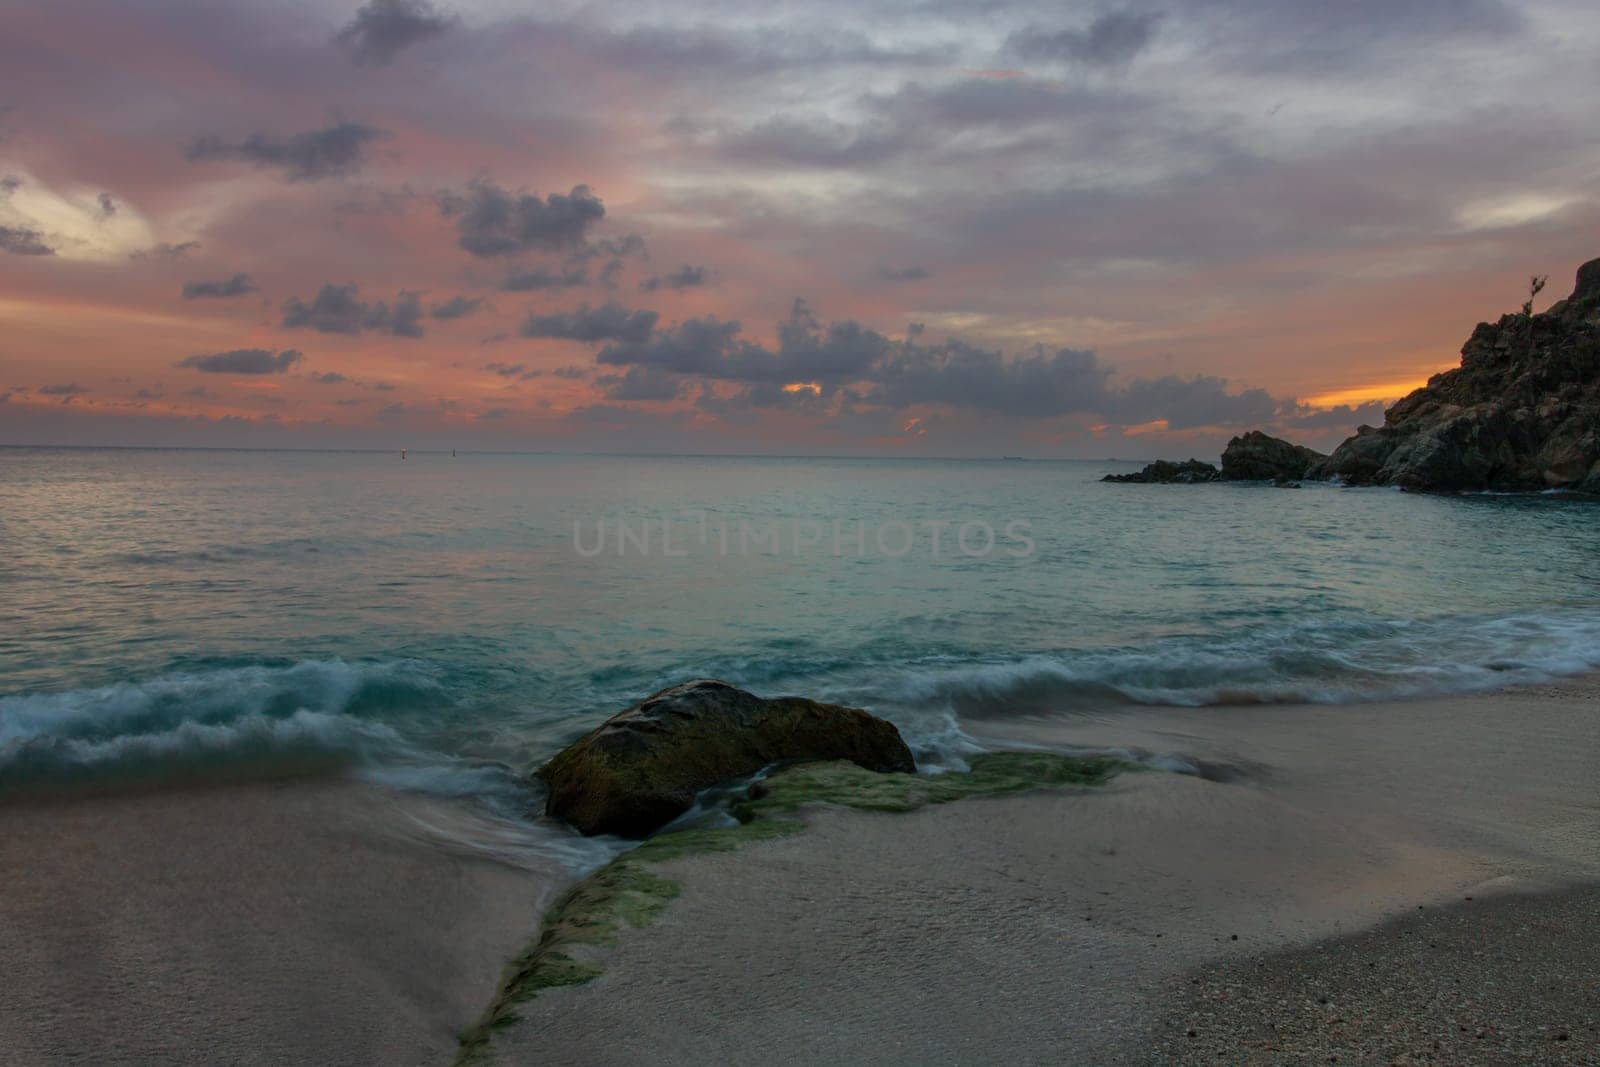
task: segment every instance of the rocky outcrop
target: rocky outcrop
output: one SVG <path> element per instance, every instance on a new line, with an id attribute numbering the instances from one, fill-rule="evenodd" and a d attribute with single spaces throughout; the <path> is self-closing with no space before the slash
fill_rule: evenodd
<path id="1" fill-rule="evenodd" d="M 1222 456 L 1222 469 L 1197 459 L 1180 462 L 1159 460 L 1134 473 L 1105 475 L 1102 481 L 1124 483 L 1175 483 L 1190 484 L 1217 481 L 1267 481 L 1287 483 L 1305 476 L 1308 470 L 1328 458 L 1320 452 L 1257 431 L 1251 431 L 1230 441 Z"/>
<path id="2" fill-rule="evenodd" d="M 1462 350 L 1461 367 L 1440 374 L 1388 410 L 1382 428 L 1363 427 L 1309 474 L 1354 485 L 1375 484 L 1430 491 L 1574 489 L 1600 493 L 1600 259 L 1580 267 L 1573 294 L 1541 315 L 1506 314 L 1496 323 L 1480 324 Z"/>
<path id="3" fill-rule="evenodd" d="M 1232 438 L 1221 457 L 1221 479 L 1228 480 L 1288 482 L 1305 477 L 1307 471 L 1326 460 L 1328 456 L 1312 449 L 1270 436 L 1258 430 Z"/>
<path id="4" fill-rule="evenodd" d="M 1160 460 L 1153 462 L 1138 472 L 1105 475 L 1101 481 L 1123 483 L 1181 483 L 1188 484 L 1215 481 L 1219 476 L 1219 471 L 1214 465 L 1195 459 L 1182 462 Z"/>
<path id="5" fill-rule="evenodd" d="M 643 837 L 689 809 L 703 789 L 756 772 L 774 763 L 816 760 L 847 760 L 874 772 L 914 772 L 915 760 L 894 726 L 861 710 L 792 697 L 763 699 L 719 680 L 696 680 L 665 689 L 616 715 L 560 753 L 536 773 L 548 785 L 547 814 L 569 821 L 583 833 Z"/>

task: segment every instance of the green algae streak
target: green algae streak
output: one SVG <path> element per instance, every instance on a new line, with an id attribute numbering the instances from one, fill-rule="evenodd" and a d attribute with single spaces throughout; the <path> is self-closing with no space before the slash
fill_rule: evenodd
<path id="1" fill-rule="evenodd" d="M 751 842 L 791 836 L 805 827 L 795 813 L 807 804 L 833 804 L 862 810 L 899 813 L 966 798 L 999 796 L 1041 789 L 1098 785 L 1134 765 L 1108 757 L 1077 757 L 1041 752 L 997 752 L 973 757 L 969 772 L 938 775 L 870 772 L 848 762 L 810 763 L 785 769 L 752 786 L 748 798 L 733 807 L 738 826 L 687 829 L 659 834 L 617 858 L 567 892 L 548 911 L 537 940 L 508 965 L 499 994 L 477 1023 L 462 1034 L 458 1067 L 490 1062 L 492 1031 L 516 1022 L 515 1006 L 549 989 L 589 982 L 602 972 L 595 964 L 574 958 L 569 951 L 580 947 L 613 945 L 622 926 L 640 927 L 650 922 L 681 892 L 679 884 L 654 872 L 650 865 L 694 854 L 731 851 Z"/>

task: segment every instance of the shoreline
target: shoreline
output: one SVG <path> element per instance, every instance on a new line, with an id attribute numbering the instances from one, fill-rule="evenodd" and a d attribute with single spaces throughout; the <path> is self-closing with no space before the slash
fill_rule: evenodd
<path id="1" fill-rule="evenodd" d="M 1189 762 L 1201 775 L 1146 769 L 1087 786 L 961 799 L 902 813 L 812 805 L 799 809 L 802 832 L 759 834 L 733 851 L 658 850 L 637 867 L 673 889 L 579 956 L 584 984 L 542 989 L 484 1035 L 481 1059 L 501 1063 L 707 1062 L 778 1050 L 810 1060 L 889 1062 L 1215 1062 L 1218 1048 L 1261 1046 L 1261 1062 L 1298 1062 L 1328 1042 L 1303 1010 L 1273 1018 L 1293 1049 L 1259 1030 L 1269 1011 L 1219 1013 L 1213 994 L 1270 1006 L 1308 989 L 1295 978 L 1320 960 L 1388 958 L 1411 990 L 1430 977 L 1483 981 L 1468 954 L 1402 954 L 1411 930 L 1474 897 L 1459 937 L 1500 953 L 1538 916 L 1564 917 L 1578 955 L 1562 966 L 1600 991 L 1599 949 L 1571 916 L 1592 917 L 1600 895 L 1600 678 L 1588 677 L 1485 694 L 1370 704 L 1114 709 L 1040 717 L 1018 713 L 968 724 L 990 748 L 1128 752 Z M 543 914 L 576 884 L 552 858 L 491 854 L 449 844 L 453 827 L 469 839 L 481 815 L 472 806 L 328 777 L 0 801 L 0 858 L 10 875 L 0 895 L 0 947 L 13 972 L 0 994 L 0 1045 L 20 1064 L 72 1061 L 254 1062 L 449 1063 L 465 1051 L 458 1041 L 499 997 L 509 964 L 539 938 Z M 1354 1033 L 1388 1056 L 1405 1050 L 1404 1004 L 1359 987 L 1337 1000 L 1343 1017 L 1388 1021 Z M 1504 971 L 1495 1011 L 1538 1013 L 1541 993 L 1517 989 Z M 1581 998 L 1565 1017 L 1544 1022 L 1584 1034 Z M 1502 1050 L 1529 1036 L 1497 1015 Z M 1548 1062 L 1588 1063 L 1570 1040 Z M 1445 1062 L 1478 1062 L 1472 1045 Z"/>
<path id="2" fill-rule="evenodd" d="M 987 740 L 1177 753 L 1221 771 L 1203 777 L 1156 772 L 1123 775 L 1100 789 L 970 800 L 900 815 L 812 807 L 803 834 L 748 844 L 737 852 L 686 856 L 650 867 L 682 892 L 648 922 L 585 958 L 599 976 L 517 1005 L 519 1020 L 492 1033 L 496 1062 L 701 1062 L 778 1048 L 817 1062 L 867 1056 L 876 1062 L 1054 1062 L 1159 1063 L 1187 989 L 1218 969 L 1356 938 L 1471 895 L 1512 916 L 1485 932 L 1500 950 L 1523 913 L 1574 887 L 1600 887 L 1600 805 L 1591 786 L 1600 776 L 1600 680 L 1590 678 L 1472 696 L 1388 703 L 1191 709 L 1151 708 L 987 724 Z M 1504 1010 L 1539 1013 L 1537 993 L 1503 989 Z M 1480 982 L 1469 962 L 1457 961 L 1450 978 Z M 1409 1036 L 1391 1032 L 1398 1055 Z"/>

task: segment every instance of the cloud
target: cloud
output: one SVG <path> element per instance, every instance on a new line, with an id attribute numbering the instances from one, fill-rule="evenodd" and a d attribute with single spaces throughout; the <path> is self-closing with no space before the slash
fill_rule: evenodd
<path id="1" fill-rule="evenodd" d="M 1084 29 L 1046 30 L 1035 26 L 1012 34 L 1007 43 L 1009 49 L 1023 59 L 1066 62 L 1099 67 L 1125 66 L 1149 45 L 1161 16 L 1146 12 L 1114 11 L 1101 14 Z"/>
<path id="2" fill-rule="evenodd" d="M 182 290 L 183 299 L 220 298 L 229 298 L 244 295 L 258 291 L 248 275 L 244 273 L 236 273 L 231 278 L 221 281 L 190 281 L 185 283 Z"/>
<path id="3" fill-rule="evenodd" d="M 369 0 L 356 11 L 352 21 L 338 32 L 333 41 L 358 65 L 384 66 L 390 63 L 399 52 L 413 45 L 445 33 L 452 25 L 453 19 L 439 12 L 426 0 Z"/>
<path id="4" fill-rule="evenodd" d="M 707 285 L 709 278 L 709 271 L 703 266 L 696 266 L 685 264 L 676 270 L 663 275 L 654 276 L 640 283 L 640 289 L 649 292 L 665 289 L 680 290 Z"/>
<path id="5" fill-rule="evenodd" d="M 525 270 L 512 270 L 501 283 L 502 290 L 514 292 L 552 290 L 580 287 L 589 283 L 587 271 L 580 267 L 563 268 L 559 273 L 543 267 Z"/>
<path id="6" fill-rule="evenodd" d="M 43 234 L 33 228 L 0 226 L 0 250 L 16 255 L 35 256 L 52 256 L 56 254 L 54 249 L 44 242 Z"/>
<path id="7" fill-rule="evenodd" d="M 75 383 L 41 386 L 37 391 L 38 394 L 44 396 L 70 398 L 86 394 L 92 391 Z"/>
<path id="8" fill-rule="evenodd" d="M 1450 56 L 1445 47 L 1451 41 L 1487 41 L 1502 46 L 1523 35 L 1530 21 L 1524 10 L 1501 0 L 1350 0 L 1336 8 L 1311 0 L 1286 0 L 1282 2 L 1244 2 L 1240 0 L 1197 0 L 1182 8 L 1184 15 L 1221 29 L 1211 44 L 1214 60 L 1243 73 L 1285 75 L 1303 82 L 1313 78 L 1349 77 L 1377 71 L 1387 73 L 1395 60 L 1416 60 L 1419 45 L 1442 57 Z"/>
<path id="9" fill-rule="evenodd" d="M 452 320 L 468 316 L 479 310 L 483 303 L 483 298 L 469 298 L 463 295 L 457 295 L 449 300 L 434 304 L 430 310 L 431 316 L 436 319 Z"/>
<path id="10" fill-rule="evenodd" d="M 97 197 L 101 218 L 109 218 L 116 215 L 118 211 L 117 205 L 110 193 L 102 192 Z"/>
<path id="11" fill-rule="evenodd" d="M 652 310 L 629 311 L 613 301 L 597 307 L 582 304 L 577 310 L 546 315 L 531 313 L 520 329 L 523 337 L 566 339 L 587 342 L 614 341 L 629 343 L 643 343 L 648 340 L 658 319 L 658 313 Z"/>
<path id="12" fill-rule="evenodd" d="M 596 384 L 602 388 L 607 398 L 614 401 L 669 401 L 677 398 L 683 390 L 684 381 L 677 376 L 653 367 L 635 366 L 620 375 L 602 375 L 595 379 Z"/>
<path id="13" fill-rule="evenodd" d="M 244 375 L 264 375 L 284 373 L 304 358 L 300 351 L 291 349 L 280 351 L 275 355 L 268 349 L 237 349 L 213 354 L 192 356 L 178 362 L 176 366 L 210 373 Z"/>
<path id="14" fill-rule="evenodd" d="M 606 215 L 603 203 L 584 185 L 574 186 L 569 194 L 550 194 L 543 199 L 531 194 L 509 192 L 486 180 L 475 181 L 464 194 L 446 193 L 439 198 L 440 211 L 456 218 L 459 247 L 478 257 L 493 257 L 535 250 L 557 251 L 582 245 L 590 228 Z"/>
<path id="15" fill-rule="evenodd" d="M 712 146 L 721 154 L 744 163 L 769 165 L 786 164 L 825 169 L 864 168 L 883 163 L 901 155 L 916 143 L 916 134 L 908 128 L 880 122 L 857 126 L 817 117 L 780 116 L 717 137 Z"/>
<path id="16" fill-rule="evenodd" d="M 909 266 L 901 268 L 884 267 L 879 269 L 878 276 L 885 281 L 900 283 L 913 282 L 927 279 L 932 276 L 928 270 L 919 266 Z"/>
<path id="17" fill-rule="evenodd" d="M 1335 429 L 1346 430 L 1362 425 L 1382 425 L 1387 405 L 1380 401 L 1371 401 L 1358 405 L 1339 405 L 1328 408 L 1313 408 L 1303 405 L 1296 405 L 1285 414 L 1284 422 L 1296 428 L 1308 430 Z"/>
<path id="18" fill-rule="evenodd" d="M 0 199 L 7 199 L 24 184 L 21 178 L 13 174 L 0 175 Z"/>
<path id="19" fill-rule="evenodd" d="M 177 260 L 200 247 L 200 241 L 186 241 L 179 243 L 162 243 L 130 253 L 128 258 L 135 261 L 148 260 L 159 260 L 172 261 Z"/>
<path id="20" fill-rule="evenodd" d="M 776 349 L 741 338 L 739 324 L 709 317 L 687 320 L 641 341 L 617 342 L 599 351 L 596 363 L 656 372 L 655 389 L 665 390 L 661 373 L 741 383 L 746 389 L 732 398 L 708 398 L 708 406 L 782 407 L 818 410 L 836 400 L 898 410 L 923 404 L 1027 418 L 1047 418 L 1076 413 L 1096 413 L 1125 426 L 1165 419 L 1173 429 L 1269 422 L 1285 410 L 1286 403 L 1259 389 L 1230 391 L 1225 380 L 1209 376 L 1138 378 L 1119 385 L 1113 382 L 1114 372 L 1091 351 L 1066 348 L 1036 349 L 1013 356 L 953 339 L 935 344 L 922 343 L 918 329 L 897 341 L 849 319 L 823 324 L 803 300 L 796 301 L 788 318 L 778 324 Z M 644 391 L 643 378 L 629 387 Z"/>
<path id="21" fill-rule="evenodd" d="M 521 362 L 513 364 L 498 361 L 484 365 L 483 369 L 506 378 L 513 378 L 526 381 L 542 376 L 543 372 L 537 369 L 531 369 Z"/>
<path id="22" fill-rule="evenodd" d="M 425 334 L 421 324 L 423 311 L 418 293 L 401 291 L 393 307 L 382 301 L 368 304 L 359 298 L 359 288 L 355 282 L 342 285 L 324 284 L 311 303 L 294 296 L 284 303 L 282 325 L 286 328 L 308 328 L 319 332 L 353 335 L 369 330 L 410 338 L 420 338 Z"/>
<path id="23" fill-rule="evenodd" d="M 296 133 L 285 139 L 256 132 L 240 142 L 229 142 L 216 135 L 207 135 L 194 140 L 186 149 L 186 157 L 192 161 L 229 160 L 248 162 L 258 167 L 278 169 L 288 181 L 315 181 L 347 175 L 359 169 L 371 144 L 387 135 L 386 131 L 359 122 L 339 121 L 322 129 Z"/>
<path id="24" fill-rule="evenodd" d="M 326 372 L 319 374 L 311 375 L 310 380 L 315 383 L 327 385 L 342 384 L 350 382 L 349 378 L 337 372 Z"/>

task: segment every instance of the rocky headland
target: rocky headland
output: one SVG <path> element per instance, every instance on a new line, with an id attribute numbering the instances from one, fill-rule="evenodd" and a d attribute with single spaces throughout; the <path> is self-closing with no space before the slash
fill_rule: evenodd
<path id="1" fill-rule="evenodd" d="M 1540 314 L 1527 309 L 1478 326 L 1462 349 L 1461 367 L 1434 376 L 1423 386 L 1389 408 L 1381 427 L 1362 426 L 1328 457 L 1256 431 L 1231 440 L 1219 469 L 1195 459 L 1182 464 L 1159 461 L 1134 474 L 1107 476 L 1104 480 L 1118 482 L 1288 481 L 1301 478 L 1337 481 L 1347 485 L 1383 485 L 1428 492 L 1572 490 L 1600 494 L 1600 262 L 1598 258 L 1579 268 L 1573 293 Z"/>

